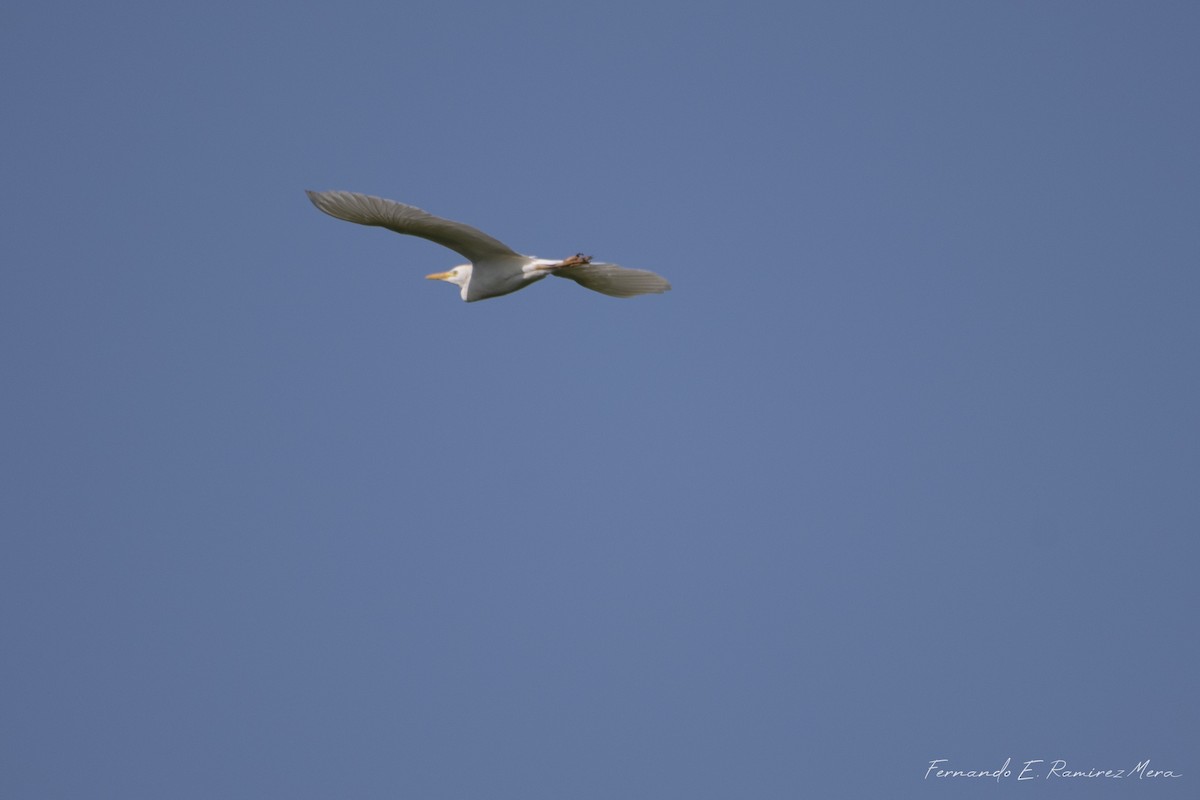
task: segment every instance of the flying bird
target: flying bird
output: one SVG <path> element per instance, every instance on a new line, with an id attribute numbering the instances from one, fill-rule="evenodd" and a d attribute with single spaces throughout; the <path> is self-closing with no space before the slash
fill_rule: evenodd
<path id="1" fill-rule="evenodd" d="M 424 238 L 457 252 L 471 262 L 425 277 L 459 285 L 462 301 L 471 302 L 512 293 L 551 275 L 572 280 L 589 289 L 614 297 L 627 297 L 668 291 L 671 287 L 667 280 L 652 272 L 625 268 L 612 264 L 592 261 L 590 256 L 580 254 L 558 261 L 521 255 L 496 239 L 466 224 L 437 217 L 418 208 L 382 198 L 344 191 L 310 192 L 306 193 L 318 209 L 336 218 L 364 225 L 383 227 L 398 233 Z"/>

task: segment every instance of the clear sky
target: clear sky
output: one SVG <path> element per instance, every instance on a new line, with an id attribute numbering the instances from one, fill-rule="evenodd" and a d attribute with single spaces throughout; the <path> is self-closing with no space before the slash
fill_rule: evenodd
<path id="1" fill-rule="evenodd" d="M 0 416 L 0 796 L 6 798 L 642 798 L 1197 797 L 1199 781 L 1200 314 L 1200 7 L 1192 3 L 648 3 L 19 3 L 1 12 Z M 676 287 L 666 295 L 616 301 L 555 279 L 509 297 L 463 305 L 455 287 L 422 279 L 462 259 L 428 242 L 332 220 L 309 205 L 306 187 L 380 194 L 476 225 L 524 252 L 550 258 L 582 253 L 664 274 Z M 1057 758 L 1070 770 L 1164 768 L 1183 778 L 1045 778 Z M 958 770 L 1012 769 L 1002 780 L 924 777 L 932 759 Z"/>

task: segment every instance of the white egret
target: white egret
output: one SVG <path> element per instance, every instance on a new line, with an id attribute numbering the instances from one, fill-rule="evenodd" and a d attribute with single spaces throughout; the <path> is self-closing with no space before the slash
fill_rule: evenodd
<path id="1" fill-rule="evenodd" d="M 457 266 L 448 271 L 425 276 L 459 285 L 462 300 L 470 302 L 508 294 L 523 288 L 549 275 L 570 279 L 589 289 L 615 297 L 630 297 L 644 294 L 665 292 L 671 288 L 666 280 L 653 272 L 625 268 L 612 264 L 596 262 L 581 254 L 559 261 L 548 260 L 519 254 L 501 242 L 468 225 L 434 216 L 418 208 L 381 198 L 343 191 L 308 192 L 309 198 L 318 209 L 336 218 L 360 224 L 383 227 L 398 233 L 421 237 L 453 250 L 468 259 L 470 263 Z"/>

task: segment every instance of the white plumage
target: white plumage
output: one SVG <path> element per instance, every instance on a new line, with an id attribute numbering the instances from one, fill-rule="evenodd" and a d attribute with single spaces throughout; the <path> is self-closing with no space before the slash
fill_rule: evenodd
<path id="1" fill-rule="evenodd" d="M 558 262 L 520 254 L 494 238 L 468 225 L 434 216 L 418 208 L 382 198 L 344 191 L 308 192 L 309 198 L 318 209 L 336 218 L 360 224 L 383 227 L 398 233 L 425 238 L 459 253 L 471 262 L 427 277 L 457 284 L 463 301 L 471 302 L 507 294 L 525 287 L 549 275 L 570 279 L 591 290 L 615 297 L 629 297 L 668 291 L 671 287 L 665 279 L 653 272 L 625 268 L 612 264 L 591 261 L 590 257 L 578 255 Z"/>

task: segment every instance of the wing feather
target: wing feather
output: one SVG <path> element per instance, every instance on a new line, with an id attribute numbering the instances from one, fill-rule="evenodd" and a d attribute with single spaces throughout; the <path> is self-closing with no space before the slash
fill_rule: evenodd
<path id="1" fill-rule="evenodd" d="M 624 268 L 614 264 L 599 262 L 593 262 L 587 264 L 559 269 L 551 273 L 557 277 L 570 279 L 589 289 L 611 296 L 624 298 L 653 293 L 662 293 L 671 289 L 670 282 L 655 273 L 643 270 Z"/>
<path id="2" fill-rule="evenodd" d="M 318 192 L 309 190 L 307 194 L 316 208 L 333 217 L 358 224 L 383 227 L 398 233 L 421 237 L 453 250 L 473 262 L 495 258 L 520 256 L 503 243 L 471 226 L 435 216 L 416 207 L 377 197 L 343 191 Z"/>

